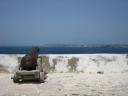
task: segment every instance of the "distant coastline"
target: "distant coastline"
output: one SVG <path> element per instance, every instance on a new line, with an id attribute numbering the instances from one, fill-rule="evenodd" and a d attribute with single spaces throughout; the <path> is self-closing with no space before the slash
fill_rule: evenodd
<path id="1" fill-rule="evenodd" d="M 118 47 L 123 48 L 128 48 L 128 44 L 46 44 L 41 47 L 114 47 L 117 48 L 115 47 L 120 48 Z"/>
<path id="2" fill-rule="evenodd" d="M 37 46 L 39 45 L 28 46 L 24 45 L 25 46 L 15 46 L 17 45 L 9 46 L 0 46 L 1 47 L 31 47 L 35 46 L 42 47 L 113 47 L 117 48 L 115 47 L 120 48 L 128 48 L 128 44 L 43 44 L 45 45 L 41 45 Z"/>

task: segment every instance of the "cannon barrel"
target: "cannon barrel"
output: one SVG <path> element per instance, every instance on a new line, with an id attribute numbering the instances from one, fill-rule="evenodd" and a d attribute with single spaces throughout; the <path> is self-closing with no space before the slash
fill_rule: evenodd
<path id="1" fill-rule="evenodd" d="M 37 60 L 39 52 L 39 48 L 38 47 L 35 47 L 31 48 L 28 52 L 21 60 L 20 67 L 24 70 L 35 70 L 37 65 Z"/>
<path id="2" fill-rule="evenodd" d="M 30 49 L 26 55 L 33 56 L 31 57 L 38 58 L 39 50 L 39 48 L 38 47 L 34 47 Z"/>

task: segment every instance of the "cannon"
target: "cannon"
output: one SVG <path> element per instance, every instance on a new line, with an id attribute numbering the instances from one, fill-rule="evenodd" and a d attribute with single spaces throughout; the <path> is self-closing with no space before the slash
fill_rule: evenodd
<path id="1" fill-rule="evenodd" d="M 31 48 L 28 52 L 21 60 L 20 67 L 24 70 L 35 70 L 37 65 L 37 61 L 39 52 L 39 48 L 38 47 L 35 47 Z"/>
<path id="2" fill-rule="evenodd" d="M 42 64 L 37 63 L 38 56 L 39 52 L 39 48 L 38 47 L 34 47 L 30 49 L 26 55 L 22 58 L 20 63 L 16 71 L 15 72 L 13 77 L 10 78 L 13 79 L 14 84 L 15 83 L 19 83 L 23 81 L 28 81 L 32 80 L 37 81 L 43 83 L 47 77 L 47 72 L 44 72 L 42 66 Z"/>

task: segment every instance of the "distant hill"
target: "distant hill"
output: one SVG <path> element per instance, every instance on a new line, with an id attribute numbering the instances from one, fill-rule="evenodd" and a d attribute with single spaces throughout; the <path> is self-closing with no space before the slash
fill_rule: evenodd
<path id="1" fill-rule="evenodd" d="M 128 48 L 128 44 L 46 44 L 42 46 L 45 47 L 106 47 L 119 48 Z"/>

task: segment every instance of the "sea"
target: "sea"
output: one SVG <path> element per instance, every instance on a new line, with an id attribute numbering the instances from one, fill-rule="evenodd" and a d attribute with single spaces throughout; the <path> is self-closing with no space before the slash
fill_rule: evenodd
<path id="1" fill-rule="evenodd" d="M 81 46 L 83 45 L 79 46 L 74 46 L 68 45 L 64 46 L 60 45 L 62 46 L 39 46 L 40 52 L 39 50 L 39 54 L 94 54 L 101 53 L 116 54 L 128 54 L 128 45 L 123 46 L 125 45 L 91 45 Z M 0 46 L 0 54 L 24 54 L 28 52 L 32 47 L 36 47 L 34 46 Z"/>
<path id="2" fill-rule="evenodd" d="M 48 46 L 50 45 L 46 46 L 1 46 L 0 49 L 0 68 L 1 68 L 9 72 L 13 72 L 15 70 L 19 63 L 22 57 L 33 47 L 39 47 L 40 51 L 39 52 L 39 56 L 38 63 L 43 65 L 44 70 L 48 71 L 49 72 L 90 72 L 98 73 L 96 72 L 111 73 L 121 73 L 128 72 L 128 46 L 126 45 L 84 45 L 77 46 L 71 45 L 64 45 L 58 46 L 52 45 Z M 71 63 L 72 60 L 75 63 Z"/>

